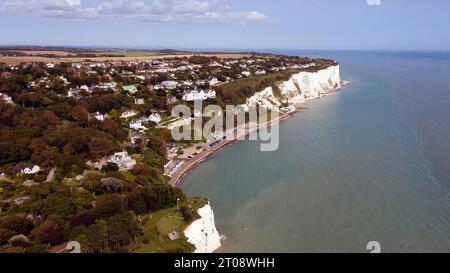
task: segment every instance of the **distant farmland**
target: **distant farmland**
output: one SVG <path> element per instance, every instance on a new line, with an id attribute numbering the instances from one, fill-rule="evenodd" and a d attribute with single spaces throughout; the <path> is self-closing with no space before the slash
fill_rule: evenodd
<path id="1" fill-rule="evenodd" d="M 100 51 L 91 50 L 87 51 L 79 50 L 81 51 L 70 50 L 66 51 L 62 50 L 21 50 L 8 49 L 3 52 L 16 52 L 21 54 L 16 56 L 4 56 L 0 54 L 0 61 L 9 65 L 16 65 L 25 62 L 44 62 L 48 63 L 71 62 L 82 62 L 87 60 L 94 61 L 142 61 L 162 58 L 191 57 L 195 55 L 210 56 L 208 57 L 214 56 L 220 58 L 241 58 L 249 56 L 251 54 L 231 53 L 196 53 L 168 50 L 164 50 L 160 52 L 156 51 L 129 51 L 123 50 Z M 84 55 L 93 55 L 91 56 L 82 56 Z"/>

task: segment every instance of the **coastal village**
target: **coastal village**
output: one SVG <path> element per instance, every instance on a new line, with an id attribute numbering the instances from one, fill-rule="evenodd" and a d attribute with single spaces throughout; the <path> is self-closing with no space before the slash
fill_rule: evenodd
<path id="1" fill-rule="evenodd" d="M 171 130 L 193 122 L 195 117 L 207 118 L 198 113 L 189 118 L 171 117 L 171 108 L 181 104 L 193 108 L 194 102 L 200 101 L 204 105 L 246 105 L 250 102 L 265 107 L 261 102 L 269 100 L 258 93 L 280 81 L 288 80 L 294 73 L 307 72 L 313 73 L 338 64 L 334 61 L 275 55 L 247 54 L 240 57 L 215 56 L 211 54 L 131 61 L 118 60 L 47 63 L 37 62 L 14 65 L 0 64 L 0 252 L 64 252 L 68 241 L 81 242 L 84 252 L 193 252 L 195 244 L 182 232 L 193 222 L 201 218 L 197 211 L 208 203 L 206 199 L 189 199 L 176 187 L 181 178 L 197 164 L 230 143 L 223 135 L 214 134 L 200 141 L 174 141 L 171 136 Z M 283 114 L 288 114 L 296 109 L 289 100 L 274 105 Z"/>

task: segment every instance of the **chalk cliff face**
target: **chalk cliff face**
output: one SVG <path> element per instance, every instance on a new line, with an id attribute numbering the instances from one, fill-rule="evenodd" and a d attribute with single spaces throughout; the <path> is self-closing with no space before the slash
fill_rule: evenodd
<path id="1" fill-rule="evenodd" d="M 185 231 L 185 235 L 188 239 L 188 242 L 194 245 L 195 249 L 194 253 L 211 253 L 221 247 L 220 236 L 215 226 L 214 215 L 213 210 L 209 204 L 201 208 L 197 211 L 201 218 L 193 222 Z"/>
<path id="2" fill-rule="evenodd" d="M 341 87 L 340 71 L 339 64 L 316 72 L 302 72 L 292 75 L 288 81 L 278 83 L 279 92 L 274 92 L 273 88 L 269 87 L 260 92 L 256 93 L 248 99 L 245 108 L 252 107 L 259 105 L 268 109 L 272 109 L 279 110 L 281 105 L 284 104 L 295 105 L 306 101 L 310 99 L 318 98 L 334 91 Z"/>

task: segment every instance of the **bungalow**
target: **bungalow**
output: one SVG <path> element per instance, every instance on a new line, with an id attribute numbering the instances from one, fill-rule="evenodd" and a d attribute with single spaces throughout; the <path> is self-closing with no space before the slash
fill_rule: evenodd
<path id="1" fill-rule="evenodd" d="M 145 103 L 144 99 L 142 98 L 137 98 L 139 99 L 135 99 L 135 104 L 140 105 L 144 105 Z"/>
<path id="2" fill-rule="evenodd" d="M 137 115 L 139 113 L 133 110 L 128 110 L 124 112 L 123 112 L 120 117 L 121 118 L 122 118 L 126 119 Z"/>
<path id="3" fill-rule="evenodd" d="M 183 82 L 182 81 L 182 85 L 186 86 L 190 86 L 189 87 L 193 85 L 193 82 L 188 80 L 187 80 Z"/>
<path id="4" fill-rule="evenodd" d="M 35 165 L 32 167 L 27 167 L 24 169 L 23 169 L 22 173 L 27 174 L 34 174 L 32 175 L 39 173 L 41 169 L 40 168 L 39 166 Z"/>
<path id="5" fill-rule="evenodd" d="M 8 95 L 4 93 L 0 93 L 0 101 L 2 101 L 7 104 L 13 104 L 13 102 L 12 98 Z"/>
<path id="6" fill-rule="evenodd" d="M 131 170 L 136 164 L 136 160 L 132 159 L 125 150 L 124 152 L 117 153 L 110 157 L 108 161 L 114 163 L 118 165 L 120 169 L 125 170 Z"/>
<path id="7" fill-rule="evenodd" d="M 251 74 L 251 72 L 247 71 L 243 71 L 241 74 L 247 77 L 249 77 Z"/>
<path id="8" fill-rule="evenodd" d="M 97 113 L 93 113 L 89 114 L 89 118 L 92 119 L 97 119 L 98 121 L 102 121 L 102 122 L 104 121 L 106 117 L 105 115 L 100 113 L 101 112 L 95 112 Z"/>
<path id="9" fill-rule="evenodd" d="M 178 84 L 178 82 L 174 81 L 163 81 L 161 84 L 164 88 L 169 89 L 173 89 L 177 88 Z"/>
<path id="10" fill-rule="evenodd" d="M 217 78 L 213 78 L 209 80 L 209 82 L 210 86 L 214 86 L 218 84 L 220 82 Z"/>
<path id="11" fill-rule="evenodd" d="M 130 122 L 129 125 L 130 128 L 139 131 L 148 129 L 143 125 L 147 122 L 145 118 L 138 118 L 140 119 L 136 119 Z"/>
<path id="12" fill-rule="evenodd" d="M 71 97 L 78 99 L 79 99 L 85 96 L 86 92 L 84 89 L 71 89 L 69 90 L 68 91 L 68 95 L 66 96 Z"/>
<path id="13" fill-rule="evenodd" d="M 67 79 L 68 78 L 66 78 L 63 76 L 59 76 L 58 79 L 62 81 L 64 85 L 69 85 L 69 83 Z"/>
<path id="14" fill-rule="evenodd" d="M 199 90 L 201 91 L 195 90 L 191 90 L 193 91 L 188 91 L 184 92 L 183 96 L 183 100 L 186 101 L 206 100 L 208 99 L 215 98 L 216 96 L 216 91 L 214 90 Z"/>
<path id="15" fill-rule="evenodd" d="M 148 119 L 150 119 L 148 120 L 154 122 L 158 124 L 161 122 L 161 117 L 158 113 L 154 113 L 150 115 Z"/>
<path id="16" fill-rule="evenodd" d="M 112 91 L 116 91 L 117 83 L 115 82 L 112 82 L 108 83 L 103 83 L 93 86 L 93 88 L 96 88 L 100 89 L 105 90 L 111 89 Z"/>
<path id="17" fill-rule="evenodd" d="M 139 131 L 148 129 L 147 128 L 147 127 L 143 125 L 149 122 L 153 122 L 159 124 L 161 121 L 161 116 L 155 112 L 148 117 L 142 117 L 138 119 L 136 119 L 130 122 L 129 126 L 130 128 Z"/>
<path id="18" fill-rule="evenodd" d="M 202 85 L 205 85 L 206 83 L 206 81 L 204 80 L 199 80 L 195 83 L 200 86 Z"/>
<path id="19" fill-rule="evenodd" d="M 128 86 L 123 86 L 123 90 L 131 94 L 132 95 L 133 95 L 138 92 L 138 90 L 136 86 L 134 85 L 126 85 Z"/>
<path id="20" fill-rule="evenodd" d="M 264 70 L 257 70 L 255 73 L 255 75 L 262 75 L 266 74 L 266 71 Z"/>
<path id="21" fill-rule="evenodd" d="M 38 173 L 42 170 L 41 169 L 39 166 L 35 165 L 31 165 L 23 163 L 19 163 L 13 167 L 13 171 L 17 173 L 24 174 L 33 174 L 33 175 Z"/>

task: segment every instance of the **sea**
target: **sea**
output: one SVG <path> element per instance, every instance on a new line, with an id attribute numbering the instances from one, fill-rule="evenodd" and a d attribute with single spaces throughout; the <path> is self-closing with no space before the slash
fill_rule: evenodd
<path id="1" fill-rule="evenodd" d="M 262 52 L 314 57 L 332 58 L 340 63 L 342 80 L 351 81 L 341 91 L 323 98 L 304 103 L 300 112 L 280 125 L 280 148 L 273 152 L 261 152 L 259 141 L 241 141 L 220 151 L 212 158 L 202 163 L 182 180 L 181 187 L 190 197 L 207 196 L 214 210 L 217 228 L 223 238 L 221 252 L 228 253 L 255 252 L 259 253 L 346 252 L 366 253 L 368 242 L 376 242 L 383 252 L 450 252 L 450 52 L 376 51 L 320 51 L 298 50 L 266 50 Z"/>

